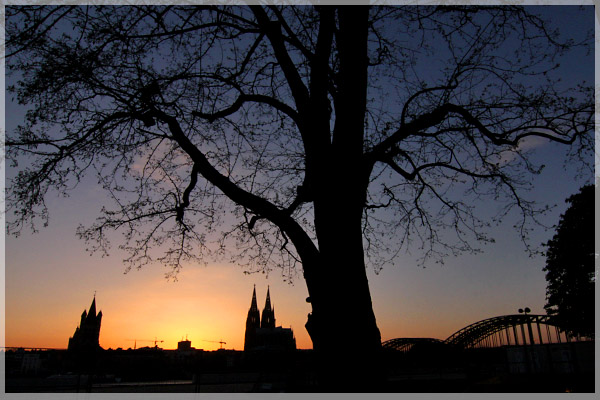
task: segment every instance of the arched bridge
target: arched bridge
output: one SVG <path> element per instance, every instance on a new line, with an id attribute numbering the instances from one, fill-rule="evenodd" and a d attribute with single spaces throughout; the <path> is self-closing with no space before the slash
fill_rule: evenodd
<path id="1" fill-rule="evenodd" d="M 406 352 L 410 350 L 416 345 L 436 345 L 444 344 L 461 349 L 480 347 L 497 347 L 505 345 L 518 345 L 568 342 L 572 340 L 560 330 L 547 315 L 514 314 L 495 317 L 476 322 L 461 329 L 444 340 L 428 338 L 398 338 L 389 340 L 382 343 L 383 347 Z"/>
<path id="2" fill-rule="evenodd" d="M 441 339 L 426 338 L 395 338 L 382 343 L 383 347 L 390 348 L 404 352 L 406 352 L 410 350 L 417 345 L 443 345 L 444 343 Z"/>

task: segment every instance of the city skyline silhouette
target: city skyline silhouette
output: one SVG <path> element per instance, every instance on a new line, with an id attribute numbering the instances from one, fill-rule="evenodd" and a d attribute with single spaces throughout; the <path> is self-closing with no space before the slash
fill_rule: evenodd
<path id="1" fill-rule="evenodd" d="M 7 362 L 6 393 L 31 392 L 161 392 L 176 393 L 187 392 L 319 392 L 328 385 L 314 384 L 315 368 L 313 350 L 296 350 L 293 331 L 277 325 L 269 287 L 263 312 L 259 313 L 255 286 L 246 321 L 244 350 L 228 349 L 225 341 L 202 340 L 221 344 L 219 350 L 209 351 L 199 348 L 187 337 L 178 342 L 176 349 L 162 349 L 163 340 L 134 340 L 134 348 L 102 349 L 98 343 L 102 310 L 98 311 L 95 295 L 89 308 L 84 310 L 67 349 L 35 348 L 3 348 L 2 353 Z M 532 315 L 527 307 L 516 314 L 492 317 L 463 327 L 444 340 L 433 338 L 397 338 L 384 341 L 381 361 L 387 378 L 369 391 L 384 392 L 474 392 L 567 391 L 586 392 L 593 391 L 592 375 L 594 366 L 593 339 L 567 337 L 547 315 Z M 351 355 L 354 349 L 344 349 Z"/>

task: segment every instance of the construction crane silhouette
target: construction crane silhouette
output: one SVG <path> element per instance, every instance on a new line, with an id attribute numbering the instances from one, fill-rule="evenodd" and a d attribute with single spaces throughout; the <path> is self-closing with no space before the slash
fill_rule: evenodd
<path id="1" fill-rule="evenodd" d="M 137 343 L 137 341 L 144 342 L 153 342 L 154 344 L 154 348 L 157 348 L 157 343 L 162 343 L 165 341 L 163 340 L 158 340 L 155 338 L 154 340 L 150 340 L 132 339 L 125 339 L 128 341 L 134 341 L 134 349 L 136 349 Z"/>
<path id="2" fill-rule="evenodd" d="M 220 349 L 224 348 L 223 347 L 223 344 L 225 344 L 227 343 L 221 340 L 220 341 L 204 340 L 203 340 L 203 341 L 215 343 L 219 343 L 220 345 Z"/>

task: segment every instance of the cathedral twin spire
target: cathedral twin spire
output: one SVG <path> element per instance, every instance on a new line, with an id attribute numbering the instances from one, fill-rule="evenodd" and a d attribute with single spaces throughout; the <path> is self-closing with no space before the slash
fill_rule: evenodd
<path id="1" fill-rule="evenodd" d="M 275 326 L 274 308 L 272 307 L 270 297 L 270 288 L 268 287 L 266 299 L 265 306 L 262 312 L 262 318 L 260 318 L 259 310 L 257 304 L 256 291 L 256 287 L 254 286 L 253 294 L 252 299 L 251 306 L 248 312 L 247 324 L 247 328 L 274 328 Z"/>
<path id="2" fill-rule="evenodd" d="M 274 308 L 271 303 L 270 292 L 270 287 L 267 290 L 265 306 L 262 312 L 262 319 L 259 311 L 256 296 L 256 288 L 254 285 L 252 300 L 246 323 L 246 327 L 244 347 L 244 351 L 258 351 L 262 350 L 275 351 L 290 351 L 296 349 L 295 339 L 291 328 L 276 327 L 275 323 Z"/>
<path id="3" fill-rule="evenodd" d="M 261 321 L 261 328 L 275 328 L 274 308 L 272 308 L 270 298 L 270 291 L 268 286 L 266 301 L 265 304 L 265 308 L 263 309 Z"/>
<path id="4" fill-rule="evenodd" d="M 246 324 L 246 332 L 249 329 L 255 329 L 260 327 L 260 316 L 257 304 L 256 295 L 256 288 L 254 288 L 251 305 L 250 310 L 249 308 Z"/>

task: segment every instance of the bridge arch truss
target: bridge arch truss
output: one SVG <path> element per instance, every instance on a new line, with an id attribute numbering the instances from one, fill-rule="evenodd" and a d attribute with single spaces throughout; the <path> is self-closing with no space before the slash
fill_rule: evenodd
<path id="1" fill-rule="evenodd" d="M 403 352 L 408 352 L 417 345 L 443 345 L 445 342 L 439 339 L 427 338 L 395 338 L 387 341 L 383 343 L 383 347 Z"/>
<path id="2" fill-rule="evenodd" d="M 569 342 L 573 339 L 564 334 L 548 315 L 515 314 L 494 317 L 479 321 L 463 328 L 451 335 L 445 340 L 426 338 L 402 338 L 392 339 L 382 343 L 384 348 L 389 348 L 405 352 L 410 351 L 412 347 L 418 344 L 445 344 L 455 348 L 464 349 L 486 347 L 497 347 L 509 345 L 543 344 Z"/>
<path id="3" fill-rule="evenodd" d="M 445 343 L 462 348 L 487 347 L 498 347 L 504 345 L 519 345 L 553 343 L 565 341 L 569 342 L 570 338 L 560 331 L 559 327 L 554 324 L 548 315 L 542 315 L 515 314 L 495 317 L 483 320 L 472 324 L 454 333 L 444 341 Z"/>

